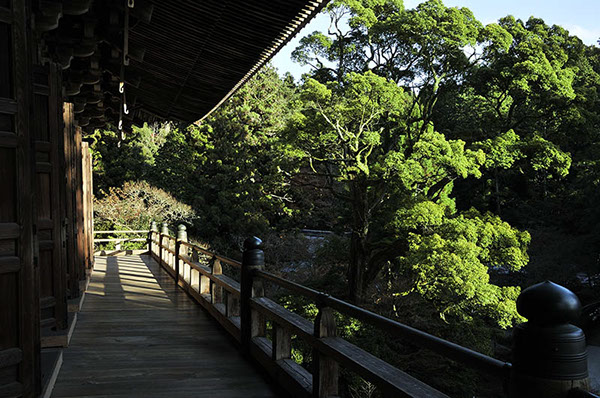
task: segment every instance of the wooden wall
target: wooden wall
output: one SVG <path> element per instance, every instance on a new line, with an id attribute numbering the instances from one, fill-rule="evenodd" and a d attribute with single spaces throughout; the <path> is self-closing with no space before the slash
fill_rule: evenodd
<path id="1" fill-rule="evenodd" d="M 63 330 L 68 327 L 67 299 L 80 296 L 80 285 L 93 261 L 89 249 L 91 225 L 91 177 L 89 152 L 82 152 L 81 130 L 74 125 L 72 104 L 63 104 L 62 70 L 50 61 L 39 59 L 38 41 L 31 29 L 31 7 L 27 0 L 0 0 L 0 397 L 9 396 L 35 397 L 41 390 L 41 376 L 40 361 L 42 339 L 45 333 Z M 84 191 L 82 186 L 84 174 L 88 185 Z M 85 170 L 82 164 L 83 158 L 87 161 Z"/>
<path id="2" fill-rule="evenodd" d="M 39 265 L 41 324 L 42 331 L 50 330 L 65 329 L 67 325 L 66 276 L 62 253 L 62 224 L 60 208 L 60 187 L 61 182 L 60 137 L 62 133 L 62 111 L 59 115 L 58 109 L 62 109 L 62 95 L 59 94 L 62 87 L 60 72 L 56 64 L 51 63 L 47 65 L 34 67 L 33 134 L 33 147 L 35 151 L 35 203 L 37 210 L 38 261 Z"/>
<path id="3" fill-rule="evenodd" d="M 31 75 L 30 55 L 28 51 L 28 38 L 26 6 L 23 0 L 0 1 L 0 74 L 0 306 L 0 396 L 20 395 L 31 396 L 35 393 L 39 370 L 39 293 L 36 287 L 34 256 L 34 236 L 33 175 L 30 127 Z"/>

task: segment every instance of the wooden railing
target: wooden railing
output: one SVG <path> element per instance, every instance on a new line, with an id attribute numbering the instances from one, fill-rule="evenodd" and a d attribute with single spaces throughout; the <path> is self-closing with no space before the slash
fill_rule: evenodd
<path id="1" fill-rule="evenodd" d="M 94 245 L 94 251 L 96 252 L 98 248 L 104 244 L 109 243 L 115 243 L 115 252 L 121 251 L 121 247 L 123 243 L 132 242 L 147 242 L 149 230 L 108 230 L 106 231 L 94 231 L 94 237 L 93 241 Z M 101 238 L 97 238 L 96 235 L 123 235 L 128 237 L 117 237 Z M 126 236 L 131 234 L 132 236 Z"/>
<path id="2" fill-rule="evenodd" d="M 559 390 L 565 392 L 561 396 L 594 397 L 588 390 L 586 361 L 584 374 L 574 372 L 567 383 L 561 376 L 554 376 L 559 382 L 538 374 L 536 369 L 529 369 L 529 365 L 516 368 L 512 365 L 426 333 L 307 287 L 264 271 L 264 255 L 259 238 L 251 238 L 244 242 L 243 262 L 233 260 L 188 242 L 184 225 L 179 227 L 176 237 L 170 236 L 166 224 L 159 233 L 154 225 L 148 236 L 149 252 L 184 290 L 208 311 L 241 346 L 242 351 L 262 365 L 278 384 L 294 397 L 332 397 L 338 395 L 339 366 L 354 372 L 375 385 L 387 397 L 445 397 L 446 395 L 338 336 L 334 311 L 362 321 L 394 336 L 405 338 L 414 344 L 434 351 L 463 365 L 485 373 L 501 381 L 507 394 L 512 397 L 551 396 Z M 292 312 L 265 296 L 264 283 L 270 283 L 297 295 L 301 295 L 316 304 L 318 312 L 314 323 Z M 292 359 L 292 336 L 302 339 L 313 351 L 312 372 L 308 371 Z M 223 273 L 226 268 L 230 274 L 239 272 L 240 282 Z M 272 327 L 270 339 L 267 335 L 267 321 Z M 535 318 L 529 321 L 536 327 Z"/>

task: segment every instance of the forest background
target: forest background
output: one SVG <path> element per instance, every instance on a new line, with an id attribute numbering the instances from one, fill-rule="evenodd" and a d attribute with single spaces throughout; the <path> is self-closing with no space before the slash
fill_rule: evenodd
<path id="1" fill-rule="evenodd" d="M 430 0 L 406 10 L 400 0 L 333 0 L 326 9 L 331 23 L 327 31 L 307 34 L 292 55 L 297 63 L 313 67 L 299 83 L 267 66 L 209 118 L 188 126 L 175 123 L 143 125 L 124 137 L 112 130 L 97 131 L 87 138 L 93 151 L 96 229 L 146 229 L 151 220 L 186 224 L 192 237 L 224 253 L 235 257 L 245 236 L 262 236 L 272 271 L 366 307 L 391 318 L 502 359 L 508 350 L 512 325 L 523 320 L 516 311 L 515 300 L 522 288 L 549 278 L 576 291 L 585 304 L 599 300 L 600 266 L 600 190 L 600 47 L 587 45 L 564 29 L 533 17 L 525 21 L 509 16 L 483 26 L 468 8 L 446 7 L 440 0 Z M 382 335 L 351 319 L 339 319 L 345 337 L 454 396 L 493 396 L 494 386 L 472 373 L 398 339 Z M 379 396 L 374 387 L 349 374 L 342 379 L 344 396 Z M 316 313 L 313 305 L 282 295 L 281 303 L 310 318 Z M 299 231 L 304 228 L 333 231 L 316 249 Z M 297 361 L 310 367 L 310 354 L 297 342 L 293 353 Z"/>

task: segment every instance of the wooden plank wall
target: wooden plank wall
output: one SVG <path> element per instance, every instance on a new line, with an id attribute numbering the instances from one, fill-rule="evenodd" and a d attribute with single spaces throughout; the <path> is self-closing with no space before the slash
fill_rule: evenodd
<path id="1" fill-rule="evenodd" d="M 64 102 L 63 109 L 63 130 L 64 176 L 64 185 L 61 189 L 61 195 L 65 197 L 61 202 L 62 207 L 65 241 L 67 277 L 67 287 L 68 298 L 75 298 L 80 296 L 81 292 L 80 282 L 85 281 L 89 269 L 93 263 L 93 255 L 88 252 L 87 245 L 94 242 L 91 227 L 93 221 L 89 219 L 91 212 L 91 198 L 87 198 L 92 194 L 92 177 L 86 173 L 91 173 L 91 158 L 88 143 L 82 141 L 82 130 L 75 125 L 74 119 L 73 104 Z"/>
<path id="2" fill-rule="evenodd" d="M 90 247 L 91 239 L 91 157 L 88 149 L 82 150 L 81 130 L 74 125 L 72 104 L 63 104 L 61 70 L 55 65 L 38 59 L 38 41 L 31 29 L 31 5 L 29 0 L 0 0 L 0 397 L 37 397 L 41 390 L 41 373 L 40 362 L 42 334 L 67 327 L 67 298 L 80 296 L 80 281 L 86 279 L 86 270 L 92 263 Z M 86 189 L 82 186 L 84 174 L 86 179 Z"/>
<path id="3" fill-rule="evenodd" d="M 34 70 L 34 96 L 33 141 L 35 152 L 35 194 L 37 210 L 37 225 L 40 292 L 41 326 L 43 335 L 52 330 L 58 330 L 67 328 L 66 274 L 61 254 L 62 248 L 62 225 L 60 206 L 61 163 L 59 157 L 59 141 L 62 123 L 58 109 L 62 108 L 61 81 L 59 70 L 54 63 L 44 66 L 35 65 Z"/>
<path id="4" fill-rule="evenodd" d="M 0 1 L 0 90 L 0 188 L 0 265 L 0 396 L 34 396 L 39 385 L 39 293 L 36 287 L 34 256 L 34 234 L 33 161 L 30 131 L 30 107 L 32 98 L 31 61 L 29 50 L 28 14 L 25 0 Z"/>

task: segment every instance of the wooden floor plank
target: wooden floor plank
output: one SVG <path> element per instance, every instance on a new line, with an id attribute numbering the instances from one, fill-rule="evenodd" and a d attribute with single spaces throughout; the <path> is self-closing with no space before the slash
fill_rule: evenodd
<path id="1" fill-rule="evenodd" d="M 188 397 L 199 396 L 222 397 L 276 397 L 277 395 L 260 373 L 243 358 L 222 329 L 180 289 L 176 287 L 171 277 L 146 255 L 115 257 L 97 257 L 95 267 L 69 348 L 64 351 L 64 362 L 53 392 L 53 397 L 157 397 Z"/>

